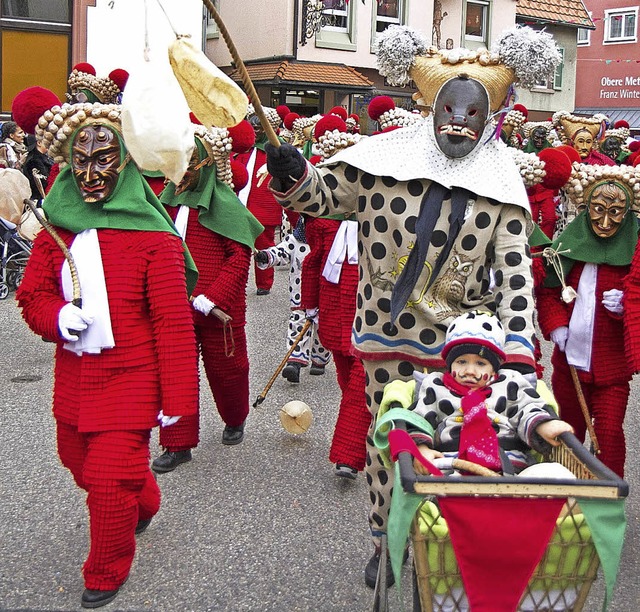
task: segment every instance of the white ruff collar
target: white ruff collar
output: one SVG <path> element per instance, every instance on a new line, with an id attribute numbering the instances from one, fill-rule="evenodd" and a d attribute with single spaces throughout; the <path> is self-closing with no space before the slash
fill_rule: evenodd
<path id="1" fill-rule="evenodd" d="M 415 179 L 426 179 L 434 181 L 449 189 L 453 187 L 462 187 L 480 196 L 494 199 L 501 203 L 513 204 L 530 211 L 528 199 L 521 175 L 507 146 L 501 141 L 491 137 L 494 127 L 490 125 L 486 127 L 479 144 L 468 156 L 458 159 L 447 158 L 438 148 L 435 139 L 432 116 L 412 125 L 362 139 L 358 143 L 339 152 L 320 165 L 330 166 L 339 162 L 346 163 L 375 176 L 390 176 L 400 181 L 407 181 Z"/>

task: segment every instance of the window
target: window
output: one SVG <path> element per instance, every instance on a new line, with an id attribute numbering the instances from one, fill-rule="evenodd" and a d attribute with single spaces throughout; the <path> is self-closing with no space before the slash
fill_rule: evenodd
<path id="1" fill-rule="evenodd" d="M 324 9 L 323 12 L 323 28 L 328 31 L 347 32 L 348 30 L 348 4 L 347 0 L 323 0 Z"/>
<path id="2" fill-rule="evenodd" d="M 5 116 L 9 115 L 14 96 L 24 89 L 37 84 L 53 91 L 61 100 L 65 100 L 70 64 L 72 9 L 72 0 L 0 0 L 0 54 L 1 62 L 0 71 L 1 113 Z"/>
<path id="3" fill-rule="evenodd" d="M 578 46 L 586 46 L 590 44 L 590 37 L 591 31 L 587 29 L 583 28 L 578 28 L 577 33 L 577 42 Z"/>
<path id="4" fill-rule="evenodd" d="M 52 22 L 57 23 L 70 23 L 70 11 L 69 0 L 26 0 L 2 0 L 1 10 L 3 18 Z"/>
<path id="5" fill-rule="evenodd" d="M 564 59 L 564 48 L 559 48 L 560 53 L 561 57 L 561 60 L 556 69 L 553 80 L 553 90 L 561 90 L 562 88 L 563 77 Z"/>
<path id="6" fill-rule="evenodd" d="M 635 43 L 637 40 L 637 19 L 638 7 L 631 7 L 605 11 L 604 44 L 617 43 Z"/>
<path id="7" fill-rule="evenodd" d="M 204 19 L 205 33 L 204 39 L 210 39 L 219 38 L 220 34 L 218 27 L 215 21 L 206 7 L 204 7 Z M 220 13 L 220 0 L 211 0 L 218 13 Z"/>
<path id="8" fill-rule="evenodd" d="M 403 0 L 377 0 L 375 4 L 376 8 L 376 24 L 375 31 L 378 33 L 382 32 L 390 25 L 394 24 L 399 25 L 403 23 Z"/>
<path id="9" fill-rule="evenodd" d="M 322 0 L 322 26 L 320 30 L 316 35 L 315 43 L 316 47 L 338 49 L 352 51 L 356 51 L 355 36 L 355 20 L 354 15 L 358 7 L 355 1 L 341 0 Z"/>
<path id="10" fill-rule="evenodd" d="M 468 41 L 477 43 L 481 43 L 487 46 L 488 40 L 489 2 L 477 1 L 468 1 L 466 4 L 465 27 L 464 34 L 465 42 Z"/>

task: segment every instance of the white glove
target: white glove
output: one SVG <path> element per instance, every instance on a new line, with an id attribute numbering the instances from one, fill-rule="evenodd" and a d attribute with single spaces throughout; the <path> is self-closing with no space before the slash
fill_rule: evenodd
<path id="1" fill-rule="evenodd" d="M 567 326 L 562 326 L 555 329 L 550 333 L 550 337 L 553 343 L 557 345 L 560 351 L 564 352 L 569 333 L 569 330 Z"/>
<path id="2" fill-rule="evenodd" d="M 608 291 L 603 292 L 603 296 L 602 303 L 605 308 L 611 312 L 618 315 L 622 315 L 624 311 L 623 303 L 622 302 L 623 296 L 623 292 L 617 289 L 613 289 Z"/>
<path id="3" fill-rule="evenodd" d="M 308 309 L 305 310 L 305 314 L 306 318 L 311 320 L 315 324 L 317 325 L 319 320 L 319 310 L 316 306 L 316 308 Z"/>
<path id="4" fill-rule="evenodd" d="M 215 306 L 215 304 L 205 296 L 202 293 L 193 299 L 192 304 L 193 308 L 207 316 Z"/>
<path id="5" fill-rule="evenodd" d="M 73 304 L 69 302 L 62 307 L 58 316 L 58 327 L 61 335 L 67 342 L 74 342 L 78 340 L 78 336 L 75 332 L 79 332 L 85 330 L 93 322 L 94 318 Z"/>
<path id="6" fill-rule="evenodd" d="M 164 415 L 162 409 L 158 414 L 157 418 L 163 428 L 174 424 L 182 417 L 180 416 L 174 416 L 172 417 Z"/>

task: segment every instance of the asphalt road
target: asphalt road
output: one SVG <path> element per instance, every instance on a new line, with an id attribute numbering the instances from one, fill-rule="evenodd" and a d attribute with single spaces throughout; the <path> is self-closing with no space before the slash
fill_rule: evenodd
<path id="1" fill-rule="evenodd" d="M 244 443 L 233 448 L 220 444 L 222 425 L 205 382 L 202 388 L 201 441 L 192 462 L 158 478 L 164 499 L 159 513 L 139 540 L 131 576 L 107 611 L 281 611 L 369 611 L 373 592 L 363 584 L 363 568 L 372 551 L 368 535 L 367 492 L 363 475 L 353 482 L 335 477 L 327 456 L 340 397 L 332 363 L 324 376 L 311 376 L 303 369 L 300 385 L 292 385 L 279 376 L 262 405 L 250 412 Z M 0 483 L 0 610 L 61 611 L 80 610 L 79 601 L 84 587 L 80 570 L 88 547 L 88 519 L 83 496 L 57 458 L 51 412 L 52 347 L 33 335 L 23 323 L 11 293 L 0 305 L 0 456 L 3 462 Z M 261 392 L 284 354 L 288 303 L 286 271 L 278 271 L 271 295 L 258 297 L 250 280 L 248 302 L 252 400 Z M 627 422 L 628 442 L 627 477 L 632 489 L 627 504 L 628 530 L 618 583 L 609 612 L 640 611 L 638 540 L 640 536 L 638 484 L 638 401 L 640 386 L 635 379 Z M 309 432 L 295 437 L 282 429 L 278 416 L 279 408 L 290 399 L 303 399 L 313 408 L 314 421 Z M 392 611 L 411 610 L 410 577 L 405 569 L 403 607 L 395 589 L 389 594 Z M 602 578 L 598 578 L 585 611 L 601 610 Z M 152 456 L 160 453 L 155 433 L 152 440 Z"/>

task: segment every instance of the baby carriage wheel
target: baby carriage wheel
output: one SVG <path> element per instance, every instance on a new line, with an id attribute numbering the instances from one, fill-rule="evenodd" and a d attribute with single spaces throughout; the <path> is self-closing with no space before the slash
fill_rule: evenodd
<path id="1" fill-rule="evenodd" d="M 6 299 L 9 293 L 9 287 L 6 283 L 2 282 L 1 284 L 0 282 L 0 299 L 4 300 L 5 299 Z"/>

